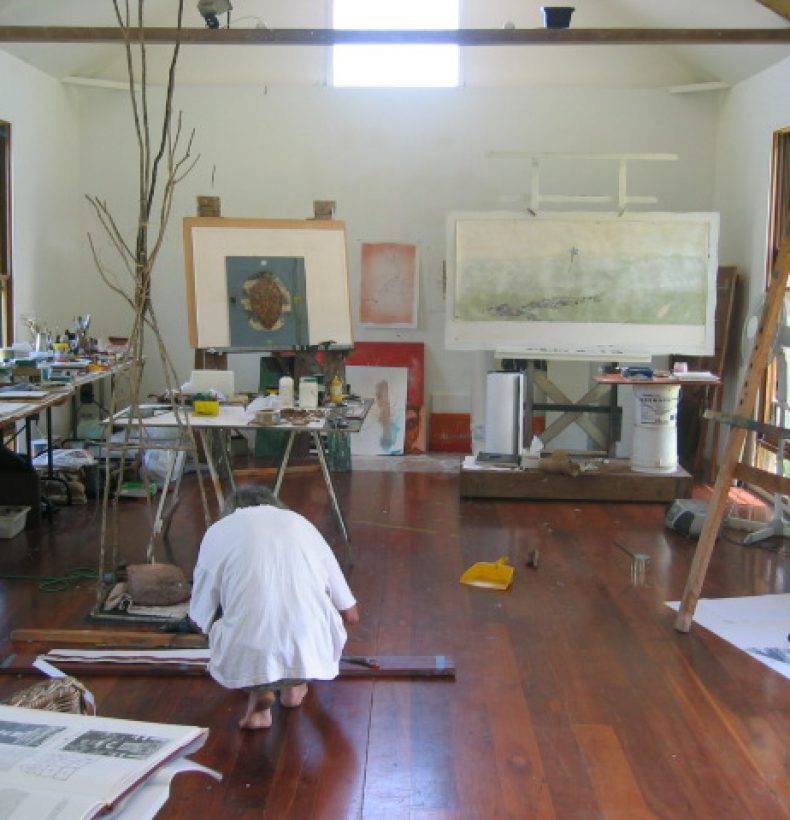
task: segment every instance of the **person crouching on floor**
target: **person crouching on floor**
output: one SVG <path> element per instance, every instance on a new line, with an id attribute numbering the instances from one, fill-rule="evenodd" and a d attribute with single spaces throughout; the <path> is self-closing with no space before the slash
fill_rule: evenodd
<path id="1" fill-rule="evenodd" d="M 271 708 L 279 691 L 282 706 L 299 707 L 307 693 L 309 679 L 330 680 L 338 676 L 340 656 L 347 638 L 346 628 L 359 623 L 357 603 L 327 542 L 306 518 L 286 508 L 266 487 L 238 486 L 223 506 L 222 517 L 207 530 L 201 544 L 195 569 L 189 617 L 209 639 L 210 655 L 209 672 L 216 681 L 227 688 L 242 689 L 248 693 L 247 710 L 238 725 L 243 729 L 262 729 L 272 726 Z"/>

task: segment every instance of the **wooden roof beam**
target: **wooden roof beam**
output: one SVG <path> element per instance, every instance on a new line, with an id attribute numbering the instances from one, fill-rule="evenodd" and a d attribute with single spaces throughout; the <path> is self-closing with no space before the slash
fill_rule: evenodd
<path id="1" fill-rule="evenodd" d="M 785 19 L 790 20 L 790 0 L 757 0 L 757 2 L 773 11 L 777 14 Z"/>
<path id="2" fill-rule="evenodd" d="M 220 45 L 258 45 L 329 46 L 341 44 L 456 44 L 463 46 L 586 45 L 778 44 L 790 43 L 790 27 L 771 29 L 507 29 L 413 30 L 381 31 L 318 29 L 229 29 L 185 28 L 180 31 L 181 44 Z M 111 43 L 124 41 L 124 31 L 117 27 L 0 26 L 0 43 Z M 177 28 L 144 28 L 143 38 L 147 44 L 174 44 L 180 35 Z M 141 39 L 139 29 L 129 29 L 129 36 L 135 42 Z"/>

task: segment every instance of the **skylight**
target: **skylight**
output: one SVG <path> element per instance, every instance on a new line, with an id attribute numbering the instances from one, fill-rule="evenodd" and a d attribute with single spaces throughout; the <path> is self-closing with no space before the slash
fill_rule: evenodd
<path id="1" fill-rule="evenodd" d="M 335 45 L 333 49 L 333 85 L 347 87 L 453 87 L 459 85 L 459 47 L 455 45 Z M 459 20 L 458 0 L 333 0 L 333 28 L 344 30 L 384 30 L 457 29 Z"/>

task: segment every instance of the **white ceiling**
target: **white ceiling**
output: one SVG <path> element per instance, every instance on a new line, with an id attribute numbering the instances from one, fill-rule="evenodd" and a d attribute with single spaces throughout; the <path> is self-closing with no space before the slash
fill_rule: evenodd
<path id="1" fill-rule="evenodd" d="M 774 45 L 595 45 L 467 47 L 462 50 L 463 83 L 470 86 L 567 85 L 638 87 L 672 87 L 711 83 L 732 85 L 790 56 L 790 44 Z M 790 28 L 788 20 L 756 0 L 576 0 L 571 28 Z M 225 46 L 183 45 L 178 66 L 179 84 L 215 83 L 324 85 L 327 81 L 328 49 L 314 46 L 248 45 Z M 121 45 L 2 43 L 0 47 L 58 79 L 75 78 L 99 82 L 125 82 L 125 61 Z M 116 26 L 111 0 L 0 0 L 0 26 Z M 234 7 L 230 22 L 233 28 L 328 28 L 330 0 L 232 0 Z M 542 28 L 541 0 L 461 0 L 462 28 L 499 29 L 507 22 L 524 29 Z M 170 28 L 175 22 L 175 0 L 145 0 L 145 25 Z M 149 64 L 154 82 L 165 79 L 171 46 L 149 46 Z M 195 0 L 185 0 L 184 27 L 204 28 Z M 787 9 L 786 0 L 767 0 L 768 5 Z"/>

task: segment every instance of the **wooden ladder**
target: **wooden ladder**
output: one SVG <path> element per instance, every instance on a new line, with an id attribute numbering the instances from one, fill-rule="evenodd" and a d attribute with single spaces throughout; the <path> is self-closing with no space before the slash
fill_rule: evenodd
<path id="1" fill-rule="evenodd" d="M 747 477 L 754 483 L 758 483 L 760 471 L 748 465 L 741 464 L 740 460 L 749 425 L 736 426 L 739 419 L 751 420 L 763 375 L 771 359 L 790 269 L 790 237 L 783 241 L 773 269 L 771 282 L 764 301 L 762 313 L 734 416 L 720 468 L 715 482 L 713 494 L 698 542 L 675 623 L 675 629 L 681 632 L 689 631 L 715 543 L 725 514 L 729 490 L 734 479 Z"/>

